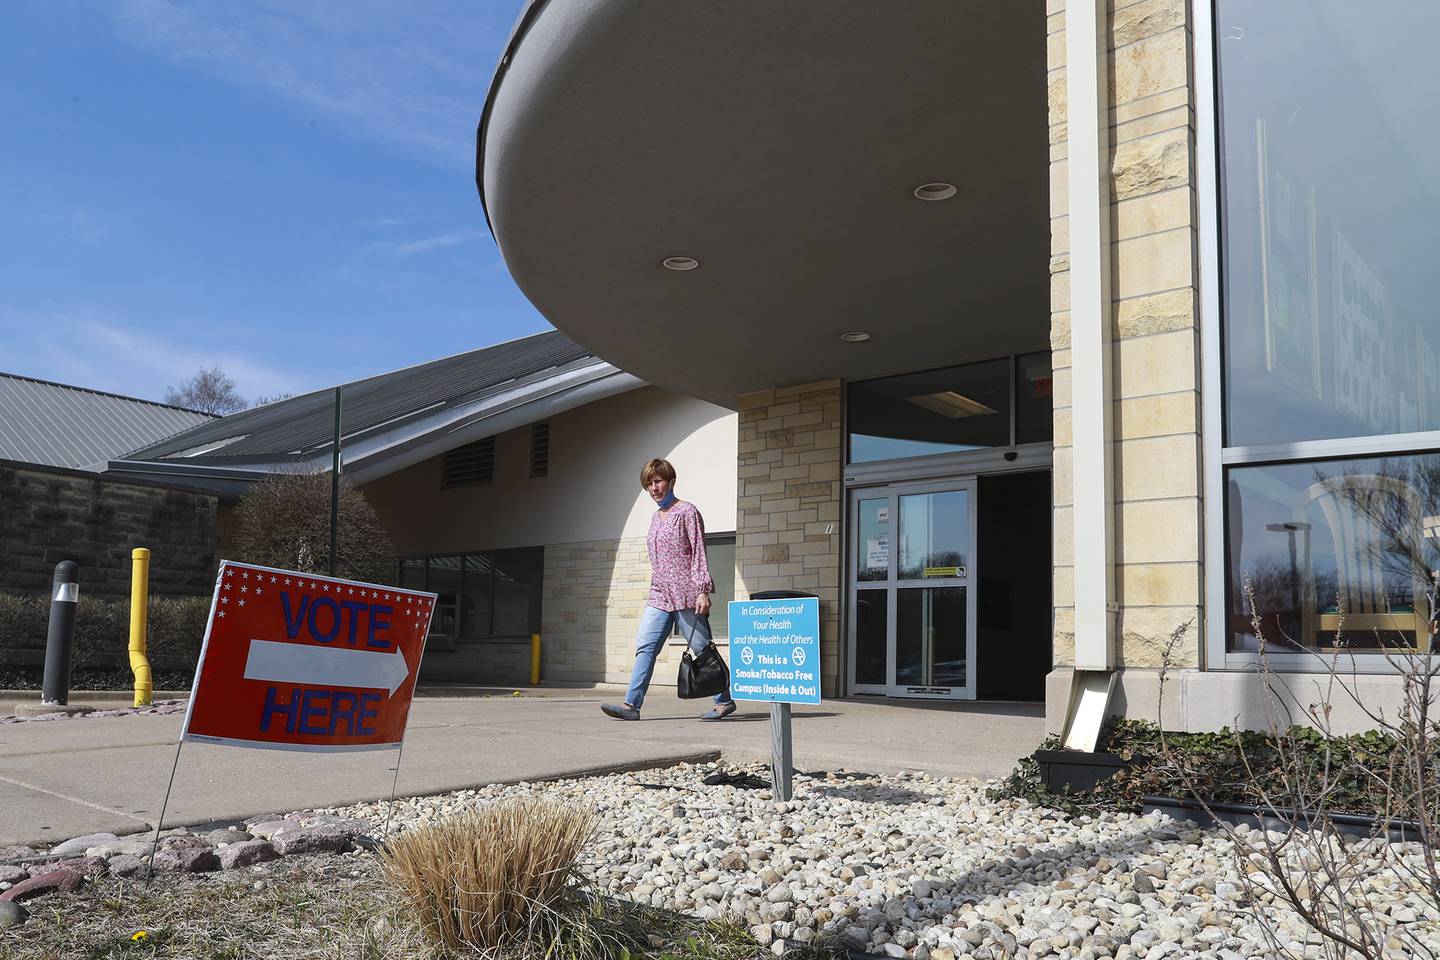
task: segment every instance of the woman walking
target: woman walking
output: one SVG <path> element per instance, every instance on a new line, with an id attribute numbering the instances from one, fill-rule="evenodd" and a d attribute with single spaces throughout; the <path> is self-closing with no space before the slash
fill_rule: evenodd
<path id="1" fill-rule="evenodd" d="M 638 628 L 636 658 L 625 703 L 601 705 L 606 715 L 623 720 L 638 720 L 659 651 L 677 621 L 693 652 L 698 654 L 712 640 L 709 620 L 710 594 L 714 589 L 705 552 L 703 519 L 694 504 L 676 499 L 673 489 L 677 474 L 671 464 L 664 459 L 651 459 L 641 471 L 642 486 L 659 507 L 650 524 L 646 542 L 653 573 L 649 594 Z M 700 717 L 704 720 L 722 720 L 737 709 L 727 688 L 715 697 L 713 707 Z"/>

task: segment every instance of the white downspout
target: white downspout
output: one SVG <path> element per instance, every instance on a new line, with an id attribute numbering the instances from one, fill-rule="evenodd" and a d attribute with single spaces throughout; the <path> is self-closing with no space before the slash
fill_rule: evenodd
<path id="1" fill-rule="evenodd" d="M 1114 668 L 1116 618 L 1114 552 L 1113 429 L 1111 247 L 1111 171 L 1109 121 L 1109 33 L 1106 0 L 1066 0 L 1066 50 L 1073 438 L 1072 451 L 1075 650 L 1075 671 L 1109 671 Z"/>

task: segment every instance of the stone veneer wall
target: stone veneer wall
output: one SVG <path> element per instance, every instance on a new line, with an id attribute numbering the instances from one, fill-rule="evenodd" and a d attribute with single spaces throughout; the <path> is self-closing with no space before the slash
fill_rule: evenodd
<path id="1" fill-rule="evenodd" d="M 840 594 L 842 470 L 843 445 L 841 434 L 842 387 L 838 379 L 741 395 L 740 408 L 737 508 L 737 599 L 758 591 L 784 589 L 816 594 L 821 600 L 822 689 L 826 697 L 840 693 Z"/>
<path id="2" fill-rule="evenodd" d="M 544 599 L 542 622 L 542 676 L 546 681 L 588 683 L 627 681 L 634 656 L 635 631 L 648 591 L 650 573 L 644 537 L 550 545 L 545 548 Z M 657 667 L 657 681 L 665 679 Z"/>
<path id="3" fill-rule="evenodd" d="M 70 558 L 80 564 L 79 579 L 84 596 L 129 598 L 132 548 L 145 547 L 151 550 L 150 586 L 153 593 L 209 595 L 214 585 L 217 493 L 140 481 L 118 481 L 95 473 L 0 460 L 0 590 L 20 594 L 49 595 L 56 563 Z"/>
<path id="4" fill-rule="evenodd" d="M 1112 248 L 1116 594 L 1121 610 L 1116 649 L 1118 667 L 1159 667 L 1167 634 L 1187 621 L 1192 624 L 1187 640 L 1174 652 L 1177 666 L 1200 664 L 1201 542 L 1202 534 L 1198 326 L 1191 25 L 1187 0 L 1115 0 L 1111 16 L 1110 120 L 1113 180 Z M 1064 0 L 1048 0 L 1052 247 L 1051 269 L 1054 394 L 1055 665 L 1074 664 L 1071 466 L 1069 264 Z"/>
<path id="5" fill-rule="evenodd" d="M 636 630 L 649 590 L 650 570 L 645 537 L 548 545 L 545 549 L 544 600 L 542 619 L 542 678 L 545 682 L 586 684 L 591 683 L 627 684 L 634 662 Z M 659 655 L 651 687 L 673 687 L 684 644 L 673 637 Z M 731 598 L 716 595 L 711 602 L 722 605 Z M 727 639 L 716 638 L 723 651 Z"/>

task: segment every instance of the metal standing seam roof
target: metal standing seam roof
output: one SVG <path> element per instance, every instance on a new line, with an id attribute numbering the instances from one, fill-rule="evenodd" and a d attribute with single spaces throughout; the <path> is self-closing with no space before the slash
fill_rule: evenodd
<path id="1" fill-rule="evenodd" d="M 342 385 L 342 434 L 347 440 L 367 431 L 458 402 L 472 400 L 567 365 L 595 361 L 590 352 L 556 332 L 547 332 Z M 293 459 L 330 446 L 334 431 L 333 387 L 230 415 L 130 453 L 123 459 L 138 461 L 182 460 L 188 463 L 224 464 Z"/>
<path id="2" fill-rule="evenodd" d="M 138 446 L 151 444 L 216 419 L 211 415 L 161 403 L 0 372 L 0 459 L 67 468 L 95 467 Z"/>

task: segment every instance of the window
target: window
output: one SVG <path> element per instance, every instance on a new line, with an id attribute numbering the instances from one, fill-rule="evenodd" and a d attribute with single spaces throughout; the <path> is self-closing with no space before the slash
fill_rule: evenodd
<path id="1" fill-rule="evenodd" d="M 446 452 L 442 459 L 442 488 L 471 485 L 487 485 L 493 483 L 494 473 L 495 444 L 494 437 L 488 437 Z"/>
<path id="2" fill-rule="evenodd" d="M 1052 411 L 1050 353 L 1045 352 L 850 384 L 848 390 L 849 458 L 852 463 L 897 459 L 1050 441 Z"/>
<path id="3" fill-rule="evenodd" d="M 532 424 L 530 436 L 530 459 L 529 476 L 533 478 L 544 477 L 548 475 L 550 443 L 550 426 L 549 421 Z"/>
<path id="4" fill-rule="evenodd" d="M 1434 237 L 1440 214 L 1440 127 L 1431 122 L 1437 74 L 1430 40 L 1440 32 L 1440 7 L 1431 0 L 1401 0 L 1373 6 L 1348 0 L 1218 0 L 1217 14 L 1220 90 L 1226 444 L 1238 446 L 1440 430 L 1440 313 L 1434 309 Z"/>
<path id="5" fill-rule="evenodd" d="M 1440 453 L 1440 437 L 1413 436 L 1440 430 L 1440 320 L 1431 300 L 1434 224 L 1440 216 L 1440 129 L 1428 122 L 1435 69 L 1428 39 L 1440 29 L 1440 7 L 1425 0 L 1400 0 L 1375 7 L 1338 0 L 1215 0 L 1220 202 L 1222 425 L 1220 467 L 1224 493 L 1224 617 L 1216 617 L 1227 653 L 1330 651 L 1430 650 L 1440 517 Z"/>
<path id="6" fill-rule="evenodd" d="M 706 535 L 706 546 L 707 560 L 715 589 L 711 596 L 712 605 L 709 617 L 713 640 L 723 641 L 728 638 L 728 604 L 731 600 L 743 599 L 735 596 L 736 538 L 734 534 Z M 681 643 L 685 642 L 677 624 L 670 635 Z"/>
<path id="7" fill-rule="evenodd" d="M 541 630 L 544 555 L 541 547 L 405 559 L 400 562 L 400 586 L 429 590 L 439 595 L 429 634 L 432 646 L 439 640 L 443 649 L 453 649 L 455 640 L 476 641 L 525 638 Z"/>
<path id="8" fill-rule="evenodd" d="M 1437 650 L 1430 632 L 1436 573 L 1440 571 L 1440 454 L 1233 468 L 1229 473 L 1228 524 L 1232 561 L 1227 649 L 1236 652 L 1299 650 Z"/>

